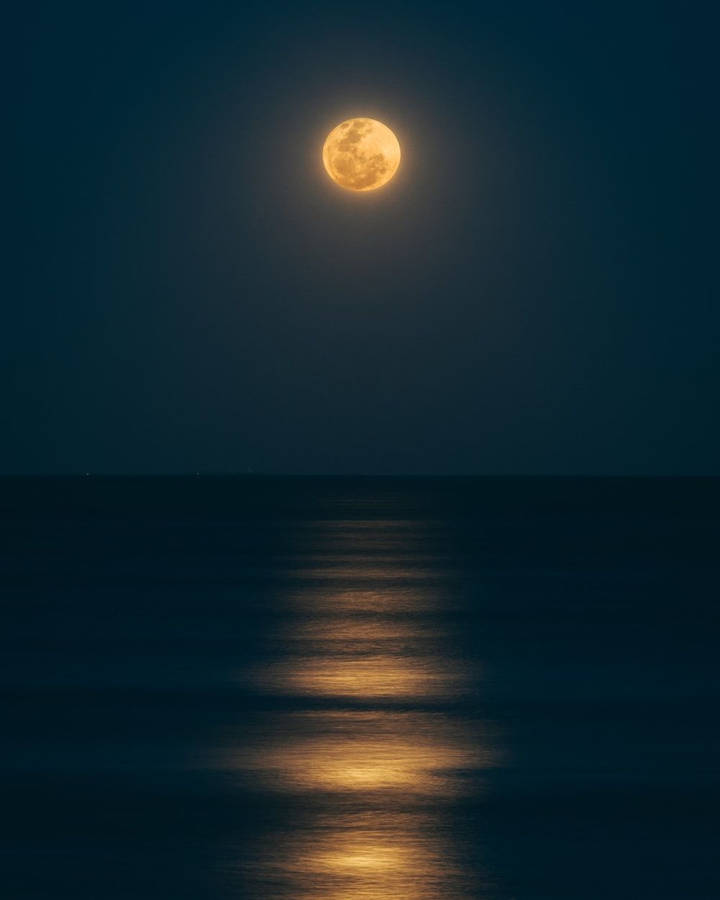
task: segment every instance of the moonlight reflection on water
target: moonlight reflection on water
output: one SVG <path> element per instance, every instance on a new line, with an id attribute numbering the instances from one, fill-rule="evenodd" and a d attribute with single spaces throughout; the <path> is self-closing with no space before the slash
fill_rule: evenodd
<path id="1" fill-rule="evenodd" d="M 259 787 L 295 810 L 292 822 L 242 852 L 243 865 L 228 867 L 253 895 L 358 900 L 462 898 L 477 895 L 477 874 L 464 870 L 460 848 L 452 842 L 452 802 L 472 784 L 477 790 L 479 773 L 493 765 L 497 754 L 489 742 L 489 726 L 462 718 L 452 706 L 476 685 L 477 673 L 449 652 L 453 636 L 427 613 L 440 602 L 427 583 L 414 592 L 413 575 L 426 582 L 432 573 L 407 566 L 424 532 L 412 522 L 379 523 L 374 531 L 364 522 L 329 523 L 317 530 L 315 549 L 306 556 L 303 573 L 310 586 L 294 595 L 276 641 L 282 650 L 274 661 L 257 668 L 250 677 L 255 689 L 291 707 L 267 714 L 257 733 L 229 749 L 221 765 L 248 785 Z"/>

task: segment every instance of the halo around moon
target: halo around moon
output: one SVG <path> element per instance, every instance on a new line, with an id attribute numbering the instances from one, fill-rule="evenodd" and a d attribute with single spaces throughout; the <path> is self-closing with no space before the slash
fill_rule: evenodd
<path id="1" fill-rule="evenodd" d="M 353 118 L 340 123 L 328 134 L 323 147 L 323 163 L 328 174 L 340 187 L 357 192 L 374 190 L 388 183 L 396 173 L 401 157 L 400 145 L 394 133 L 381 122 L 368 118 Z"/>

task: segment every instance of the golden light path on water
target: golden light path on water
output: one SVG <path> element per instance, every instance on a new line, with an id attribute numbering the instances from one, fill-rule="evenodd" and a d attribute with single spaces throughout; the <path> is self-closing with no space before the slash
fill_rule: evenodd
<path id="1" fill-rule="evenodd" d="M 453 673 L 438 666 L 434 660 L 425 658 L 400 661 L 391 654 L 373 654 L 373 655 L 331 659 L 307 659 L 285 663 L 267 672 L 267 684 L 275 687 L 277 693 L 296 695 L 312 695 L 316 697 L 370 699 L 400 699 L 420 696 L 445 696 L 457 680 Z"/>
<path id="2" fill-rule="evenodd" d="M 446 706 L 473 688 L 478 676 L 447 652 L 451 642 L 431 614 L 441 601 L 432 581 L 444 562 L 434 559 L 424 572 L 407 564 L 413 555 L 421 559 L 422 528 L 411 522 L 324 522 L 313 531 L 303 548 L 304 587 L 288 596 L 288 614 L 277 634 L 279 658 L 246 674 L 258 692 L 287 700 L 291 709 L 273 714 L 259 737 L 231 747 L 221 766 L 299 810 L 293 821 L 258 840 L 250 854 L 256 863 L 242 876 L 248 895 L 309 900 L 432 900 L 478 897 L 477 873 L 467 871 L 460 848 L 453 844 L 449 816 L 452 802 L 478 780 L 466 776 L 495 765 L 495 753 L 481 722 L 471 726 Z"/>
<path id="3" fill-rule="evenodd" d="M 492 763 L 492 753 L 484 746 L 474 744 L 458 726 L 440 715 L 402 711 L 391 713 L 359 710 L 325 712 L 316 711 L 289 715 L 286 722 L 289 736 L 243 758 L 243 765 L 260 780 L 277 789 L 297 791 L 316 790 L 354 792 L 388 791 L 401 790 L 405 797 L 451 796 L 463 785 L 455 773 L 470 767 L 486 767 Z"/>
<path id="4" fill-rule="evenodd" d="M 398 811 L 390 814 L 370 811 L 326 817 L 319 816 L 310 828 L 292 831 L 282 835 L 283 859 L 277 862 L 277 846 L 267 848 L 266 854 L 271 872 L 282 886 L 282 893 L 270 895 L 312 900 L 435 900 L 444 897 L 457 898 L 475 896 L 470 893 L 460 893 L 454 885 L 464 881 L 462 866 L 453 862 L 443 841 L 434 832 L 435 823 L 430 815 Z"/>

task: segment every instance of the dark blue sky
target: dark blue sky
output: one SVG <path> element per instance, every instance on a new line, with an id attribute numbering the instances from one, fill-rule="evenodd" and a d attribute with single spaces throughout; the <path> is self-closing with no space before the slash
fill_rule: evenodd
<path id="1" fill-rule="evenodd" d="M 4 427 L 0 464 L 2 472 L 338 472 L 699 474 L 720 472 L 720 317 L 717 300 L 713 130 L 716 114 L 711 23 L 674 4 L 556 3 L 302 5 L 304 4 L 127 3 L 34 5 L 16 28 L 20 154 L 12 179 L 17 245 L 0 345 Z M 326 132 L 348 115 L 376 116 L 396 131 L 405 153 L 401 171 L 388 189 L 357 197 L 334 188 L 321 169 L 320 150 Z"/>

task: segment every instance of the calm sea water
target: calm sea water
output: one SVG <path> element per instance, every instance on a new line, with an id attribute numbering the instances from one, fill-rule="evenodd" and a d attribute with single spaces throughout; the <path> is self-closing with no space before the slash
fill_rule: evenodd
<path id="1" fill-rule="evenodd" d="M 86 478 L 0 480 L 2 625 L 2 897 L 131 900 L 252 898 L 308 900 L 431 900 L 465 898 L 714 898 L 720 896 L 717 844 L 720 801 L 719 725 L 720 481 L 706 480 L 455 479 Z"/>

